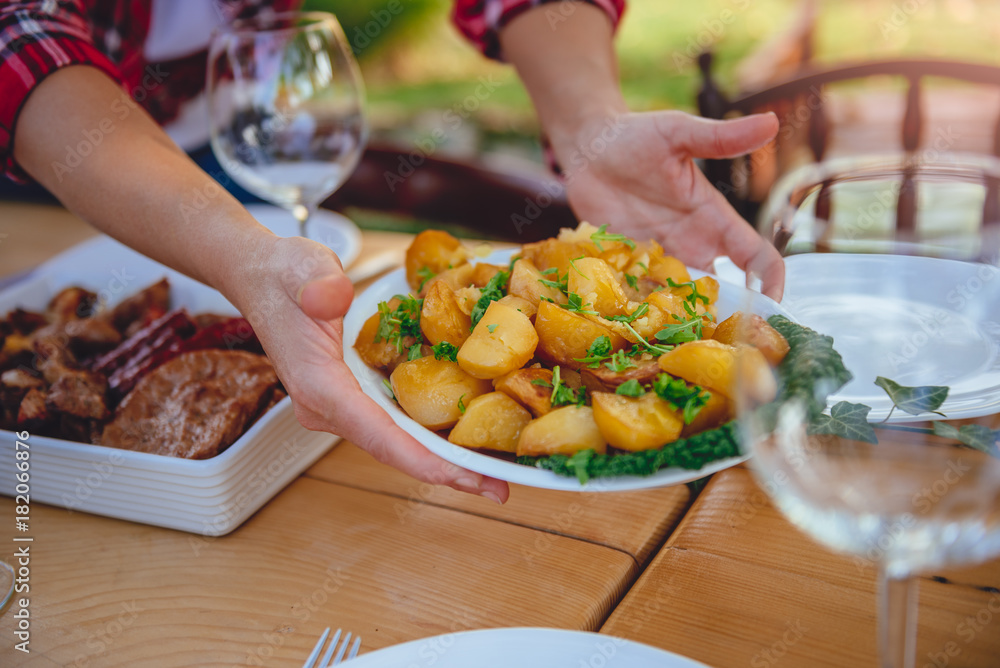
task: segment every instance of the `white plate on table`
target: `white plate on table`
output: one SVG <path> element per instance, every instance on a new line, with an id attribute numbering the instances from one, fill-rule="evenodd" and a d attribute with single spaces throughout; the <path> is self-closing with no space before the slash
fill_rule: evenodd
<path id="1" fill-rule="evenodd" d="M 615 637 L 596 633 L 542 628 L 509 628 L 461 632 L 413 641 L 364 654 L 351 661 L 352 668 L 421 668 L 433 666 L 437 668 L 576 668 L 598 666 L 619 666 L 631 668 L 708 668 L 704 664 L 654 647 Z"/>
<path id="2" fill-rule="evenodd" d="M 360 359 L 353 345 L 364 322 L 377 311 L 378 303 L 411 291 L 407 283 L 404 270 L 397 270 L 377 281 L 355 299 L 344 322 L 345 360 L 365 392 L 384 408 L 396 423 L 430 450 L 450 462 L 478 473 L 513 483 L 542 488 L 575 491 L 625 491 L 681 484 L 704 477 L 744 461 L 747 457 L 736 457 L 712 462 L 700 469 L 665 468 L 649 476 L 626 476 L 594 479 L 582 484 L 575 478 L 558 475 L 553 472 L 508 461 L 453 444 L 410 418 L 388 394 L 383 384 L 385 377 L 382 373 L 369 367 Z M 766 297 L 729 283 L 722 282 L 717 302 L 719 319 L 724 319 L 744 306 L 746 295 L 750 294 L 755 312 L 765 317 L 776 314 L 792 317 L 780 305 Z M 506 266 L 517 249 L 506 249 L 495 252 L 479 261 Z M 697 278 L 707 273 L 688 268 L 692 277 Z"/>
<path id="3" fill-rule="evenodd" d="M 348 218 L 336 212 L 320 209 L 311 214 L 306 224 L 306 236 L 327 246 L 336 253 L 343 267 L 347 268 L 359 255 L 361 248 L 361 232 L 355 223 Z M 275 206 L 264 204 L 250 204 L 245 207 L 257 221 L 279 236 L 285 237 L 300 236 L 300 223 L 288 210 Z"/>
<path id="4" fill-rule="evenodd" d="M 30 500 L 81 511 L 210 536 L 222 535 L 233 530 L 328 450 L 337 438 L 327 433 L 307 431 L 297 423 L 289 398 L 284 399 L 265 414 L 223 453 L 207 460 L 190 460 L 32 435 L 29 440 Z M 207 311 L 237 316 L 237 310 L 218 292 L 149 259 L 102 234 L 83 243 L 44 263 L 18 282 L 0 291 L 0 315 L 18 307 L 42 311 L 50 298 L 61 289 L 75 284 L 86 288 L 111 305 L 166 276 L 171 284 L 172 305 L 186 307 L 190 313 Z M 0 493 L 11 497 L 18 493 L 14 466 L 0 466 Z M 16 433 L 0 429 L 0 459 L 15 462 Z"/>
<path id="5" fill-rule="evenodd" d="M 948 398 L 939 410 L 952 420 L 1000 413 L 1000 269 L 994 266 L 923 257 L 867 254 L 813 253 L 786 257 L 786 287 L 782 305 L 801 323 L 834 338 L 834 346 L 856 378 L 829 399 L 831 405 L 841 400 L 871 406 L 870 421 L 883 420 L 893 405 L 884 391 L 873 384 L 878 375 L 908 386 L 935 385 L 951 387 Z M 879 277 L 893 275 L 914 287 L 905 297 L 892 293 L 893 282 Z M 889 422 L 919 421 L 936 417 L 930 414 L 915 416 L 896 410 Z"/>

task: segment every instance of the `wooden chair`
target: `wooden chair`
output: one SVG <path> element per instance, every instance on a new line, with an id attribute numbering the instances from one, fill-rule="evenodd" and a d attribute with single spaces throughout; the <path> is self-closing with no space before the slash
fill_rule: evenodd
<path id="1" fill-rule="evenodd" d="M 699 59 L 703 82 L 698 95 L 699 112 L 706 118 L 720 119 L 770 110 L 779 110 L 779 143 L 763 149 L 749 158 L 706 161 L 704 168 L 706 175 L 748 221 L 755 223 L 763 197 L 780 174 L 774 167 L 774 154 L 782 149 L 780 138 L 802 131 L 812 160 L 821 161 L 827 155 L 832 131 L 824 90 L 832 84 L 877 76 L 902 78 L 906 83 L 905 110 L 900 120 L 899 149 L 911 153 L 921 150 L 926 133 L 927 119 L 924 109 L 923 80 L 928 77 L 941 77 L 1000 89 L 1000 67 L 982 64 L 926 59 L 887 60 L 826 66 L 804 64 L 799 70 L 764 89 L 747 92 L 731 98 L 721 91 L 712 77 L 712 53 L 702 53 Z M 915 189 L 911 178 L 904 173 L 897 204 L 897 228 L 913 229 L 915 215 Z M 1000 221 L 1000 185 L 990 182 L 983 213 L 984 221 Z M 996 109 L 991 138 L 980 151 L 1000 157 L 1000 109 Z M 830 200 L 821 193 L 817 200 L 817 218 L 830 220 Z M 758 170 L 756 164 L 764 164 L 768 169 Z"/>

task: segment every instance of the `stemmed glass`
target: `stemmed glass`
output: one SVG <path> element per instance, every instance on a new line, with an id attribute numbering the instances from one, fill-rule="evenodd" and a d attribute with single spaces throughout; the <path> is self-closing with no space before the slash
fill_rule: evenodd
<path id="1" fill-rule="evenodd" d="M 366 141 L 367 129 L 364 113 L 364 92 L 359 69 L 340 26 L 333 14 L 318 12 L 294 12 L 266 15 L 234 22 L 215 31 L 209 49 L 207 82 L 212 149 L 228 175 L 248 191 L 289 210 L 299 222 L 301 235 L 306 237 L 306 222 L 322 201 L 342 186 L 358 163 Z"/>
<path id="2" fill-rule="evenodd" d="M 819 542 L 877 570 L 879 577 L 879 643 L 882 667 L 909 668 L 915 663 L 916 576 L 941 567 L 977 563 L 1000 554 L 1000 460 L 995 429 L 1000 425 L 1000 229 L 997 201 L 1000 162 L 987 157 L 906 155 L 832 161 L 800 170 L 778 185 L 764 211 L 761 231 L 785 257 L 786 279 L 784 305 L 798 322 L 830 337 L 852 379 L 834 372 L 839 361 L 815 346 L 792 368 L 775 404 L 755 405 L 753 377 L 739 380 L 738 407 L 744 447 L 752 454 L 752 469 L 789 520 Z M 762 275 L 763 266 L 750 266 L 751 274 Z"/>

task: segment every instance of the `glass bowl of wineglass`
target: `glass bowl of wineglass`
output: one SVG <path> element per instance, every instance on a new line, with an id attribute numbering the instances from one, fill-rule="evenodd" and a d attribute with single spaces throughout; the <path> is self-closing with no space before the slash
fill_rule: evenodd
<path id="1" fill-rule="evenodd" d="M 356 168 L 366 143 L 365 96 L 360 72 L 340 25 L 332 14 L 321 12 L 287 12 L 239 20 L 215 30 L 209 47 L 207 85 L 212 149 L 226 173 L 247 191 L 292 212 L 300 235 L 324 241 L 311 224 L 319 204 L 339 188 Z"/>
<path id="2" fill-rule="evenodd" d="M 879 574 L 879 631 L 881 666 L 910 668 L 915 661 L 916 577 L 942 567 L 979 563 L 1000 554 L 1000 386 L 1000 161 L 976 155 L 906 155 L 831 160 L 793 173 L 775 188 L 762 214 L 761 232 L 784 257 L 786 277 L 783 305 L 794 318 L 768 322 L 794 344 L 778 369 L 784 381 L 775 393 L 762 397 L 759 375 L 740 374 L 736 394 L 743 446 L 752 456 L 752 468 L 786 518 L 821 544 L 871 565 Z M 763 325 L 745 317 L 744 342 L 753 346 Z M 750 266 L 751 277 L 764 275 L 764 266 Z"/>

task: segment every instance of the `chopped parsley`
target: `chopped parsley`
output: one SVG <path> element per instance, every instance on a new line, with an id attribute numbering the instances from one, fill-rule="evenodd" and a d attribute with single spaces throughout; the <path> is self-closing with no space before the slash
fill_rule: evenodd
<path id="1" fill-rule="evenodd" d="M 637 365 L 632 358 L 628 356 L 622 349 L 613 354 L 609 361 L 605 362 L 605 366 L 612 371 L 616 373 L 623 373 L 626 369 L 636 367 Z"/>
<path id="2" fill-rule="evenodd" d="M 426 283 L 432 278 L 436 275 L 429 267 L 425 266 L 416 271 L 416 276 L 422 279 L 418 287 L 418 291 L 422 291 Z"/>
<path id="3" fill-rule="evenodd" d="M 648 303 L 644 302 L 643 301 L 631 315 L 615 315 L 606 317 L 608 320 L 626 323 L 631 323 L 648 312 L 649 307 Z"/>
<path id="4" fill-rule="evenodd" d="M 432 350 L 435 360 L 447 360 L 455 362 L 457 361 L 457 353 L 459 349 L 458 347 L 446 341 L 442 341 L 432 347 Z"/>
<path id="5" fill-rule="evenodd" d="M 638 278 L 634 275 L 625 273 L 625 279 L 628 285 L 634 290 L 638 290 Z"/>
<path id="6" fill-rule="evenodd" d="M 500 271 L 490 279 L 487 284 L 481 291 L 481 295 L 471 312 L 471 326 L 470 331 L 474 329 L 485 313 L 491 302 L 497 301 L 505 296 L 504 288 L 509 277 L 509 273 L 505 271 Z"/>
<path id="7" fill-rule="evenodd" d="M 530 384 L 543 387 L 549 388 L 553 387 L 552 383 L 543 379 L 537 378 L 530 380 Z"/>
<path id="8" fill-rule="evenodd" d="M 685 300 L 690 302 L 693 307 L 696 302 L 700 300 L 706 305 L 708 305 L 710 301 L 708 297 L 700 293 L 696 284 L 694 281 L 689 281 L 681 283 L 677 283 L 672 279 L 668 277 L 667 280 L 668 286 L 672 288 L 688 288 L 691 290 L 690 294 L 685 297 Z"/>
<path id="9" fill-rule="evenodd" d="M 588 349 L 586 358 L 574 358 L 574 361 L 587 365 L 590 368 L 598 368 L 600 364 L 611 357 L 613 352 L 610 337 L 603 335 L 596 338 L 592 343 Z"/>
<path id="10" fill-rule="evenodd" d="M 487 325 L 487 329 L 490 334 L 494 333 L 494 332 L 498 326 L 498 324 L 493 323 L 495 324 L 489 324 Z"/>
<path id="11" fill-rule="evenodd" d="M 568 405 L 584 405 L 586 397 L 586 390 L 582 387 L 576 390 L 568 386 L 562 381 L 561 376 L 560 367 L 556 366 L 553 370 L 553 377 L 552 384 L 553 390 L 550 398 L 550 402 L 553 407 Z"/>
<path id="12" fill-rule="evenodd" d="M 586 275 L 581 272 L 575 264 L 576 260 L 582 259 L 586 256 L 581 256 L 571 259 L 569 262 L 570 267 L 579 275 L 586 280 L 591 280 Z"/>
<path id="13" fill-rule="evenodd" d="M 599 251 L 604 252 L 600 242 L 622 242 L 630 249 L 634 249 L 636 245 L 631 239 L 627 238 L 624 234 L 616 233 L 611 233 L 605 232 L 609 224 L 603 224 L 596 232 L 591 235 L 591 239 L 597 247 Z"/>
<path id="14" fill-rule="evenodd" d="M 422 343 L 417 343 L 409 348 L 407 357 L 408 361 L 413 361 L 422 357 Z"/>
<path id="15" fill-rule="evenodd" d="M 708 401 L 711 395 L 698 385 L 690 386 L 682 379 L 672 377 L 665 373 L 658 375 L 653 384 L 653 391 L 662 399 L 667 402 L 675 409 L 682 411 L 684 423 L 689 425 Z"/>
<path id="16" fill-rule="evenodd" d="M 382 383 L 384 387 L 388 393 L 391 399 L 396 400 L 390 381 L 387 379 L 383 378 Z"/>
<path id="17" fill-rule="evenodd" d="M 568 273 L 562 276 L 559 276 L 557 268 L 554 267 L 541 272 L 544 275 L 554 275 L 556 280 L 544 279 L 538 279 L 538 282 L 547 287 L 553 288 L 563 293 L 568 292 Z"/>
<path id="18" fill-rule="evenodd" d="M 619 385 L 616 389 L 615 394 L 636 398 L 643 396 L 646 391 L 638 380 L 634 379 L 631 379 Z"/>
<path id="19" fill-rule="evenodd" d="M 422 334 L 420 328 L 420 317 L 423 301 L 412 296 L 395 295 L 393 299 L 399 299 L 401 303 L 391 310 L 387 302 L 378 303 L 379 323 L 375 336 L 375 342 L 387 341 L 395 345 L 398 353 L 403 352 L 403 339 L 409 336 L 420 338 Z"/>
<path id="20" fill-rule="evenodd" d="M 595 311 L 586 309 L 581 296 L 576 293 L 570 292 L 567 295 L 567 304 L 560 304 L 561 307 L 572 312 L 576 312 L 585 315 L 600 315 Z"/>
<path id="21" fill-rule="evenodd" d="M 466 407 L 463 401 L 465 394 L 462 394 L 458 400 L 457 405 L 461 414 L 464 415 L 466 411 Z"/>

